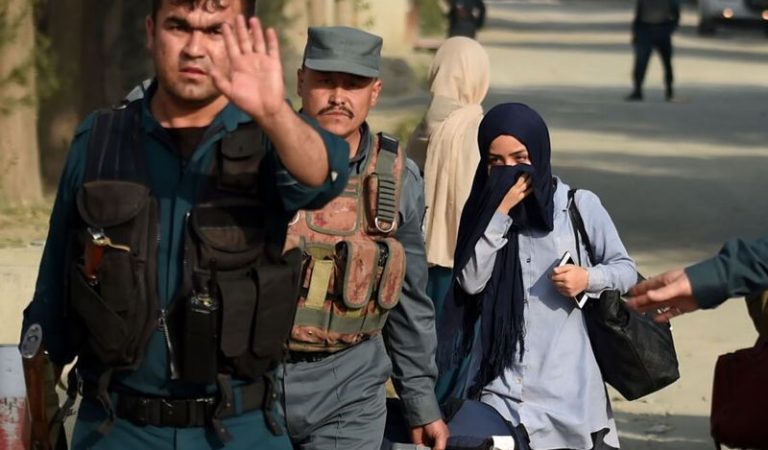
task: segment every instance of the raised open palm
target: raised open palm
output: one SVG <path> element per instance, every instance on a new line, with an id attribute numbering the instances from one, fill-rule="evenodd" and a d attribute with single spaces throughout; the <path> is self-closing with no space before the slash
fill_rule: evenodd
<path id="1" fill-rule="evenodd" d="M 236 19 L 234 29 L 228 25 L 223 26 L 222 31 L 230 64 L 230 73 L 225 73 L 216 67 L 212 68 L 211 75 L 216 88 L 233 103 L 251 116 L 258 122 L 277 113 L 285 101 L 285 90 L 278 38 L 274 29 L 270 28 L 263 32 L 259 18 L 250 17 L 247 28 L 244 16 L 240 15 Z"/>

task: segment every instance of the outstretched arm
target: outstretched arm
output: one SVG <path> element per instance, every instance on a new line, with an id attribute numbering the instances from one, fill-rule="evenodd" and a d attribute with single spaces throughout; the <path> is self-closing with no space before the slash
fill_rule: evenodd
<path id="1" fill-rule="evenodd" d="M 684 313 L 695 311 L 699 307 L 693 295 L 690 280 L 683 269 L 675 269 L 648 279 L 632 288 L 630 293 L 634 297 L 627 303 L 631 307 L 643 311 L 657 309 L 661 311 L 653 318 L 659 322 L 668 322 L 671 318 Z"/>
<path id="2" fill-rule="evenodd" d="M 636 309 L 643 310 L 657 308 L 670 308 L 666 312 L 659 316 L 659 320 L 666 320 L 680 314 L 702 308 L 714 308 L 729 298 L 768 289 L 768 236 L 752 241 L 736 239 L 727 241 L 717 256 L 683 269 L 676 269 L 649 279 L 637 285 L 630 291 L 635 297 L 628 304 Z"/>
<path id="3" fill-rule="evenodd" d="M 243 15 L 237 17 L 234 29 L 226 24 L 222 30 L 231 68 L 230 73 L 224 73 L 214 66 L 211 72 L 214 84 L 221 93 L 256 121 L 273 143 L 283 165 L 300 183 L 313 187 L 322 185 L 329 178 L 329 167 L 327 154 L 323 141 L 318 133 L 300 118 L 285 101 L 285 88 L 278 40 L 275 30 L 270 28 L 263 32 L 259 18 L 249 18 L 247 26 Z"/>

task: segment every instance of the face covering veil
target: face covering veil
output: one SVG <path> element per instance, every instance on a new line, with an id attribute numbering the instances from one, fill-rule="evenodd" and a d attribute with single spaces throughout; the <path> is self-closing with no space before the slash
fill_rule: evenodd
<path id="1" fill-rule="evenodd" d="M 553 203 L 554 187 L 550 162 L 551 150 L 547 126 L 539 114 L 525 104 L 505 103 L 494 107 L 486 114 L 479 127 L 478 142 L 481 160 L 475 173 L 471 192 L 463 210 L 458 235 L 452 284 L 445 299 L 443 311 L 439 313 L 437 364 L 441 372 L 436 389 L 441 401 L 450 396 L 477 397 L 481 389 L 513 364 L 515 356 L 521 359 L 524 352 L 524 324 L 523 315 L 525 294 L 519 257 L 518 237 L 519 231 L 534 229 L 549 233 L 553 227 Z M 457 283 L 457 277 L 474 253 L 475 246 L 486 230 L 501 201 L 520 176 L 526 172 L 531 178 L 532 193 L 510 211 L 512 224 L 506 234 L 507 244 L 497 252 L 492 274 L 484 289 L 476 294 L 467 294 Z M 502 135 L 513 136 L 527 147 L 531 164 L 488 167 L 488 154 L 492 141 Z M 470 383 L 466 381 L 469 356 L 474 342 L 479 336 L 482 355 L 479 371 Z M 466 385 L 470 386 L 469 393 L 463 392 Z"/>

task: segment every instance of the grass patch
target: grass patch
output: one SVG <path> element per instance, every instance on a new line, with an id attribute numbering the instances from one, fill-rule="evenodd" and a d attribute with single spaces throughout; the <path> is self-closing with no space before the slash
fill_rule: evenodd
<path id="1" fill-rule="evenodd" d="M 26 207 L 12 207 L 0 205 L 0 248 L 25 246 L 31 242 L 45 239 L 48 228 L 48 224 L 53 198 L 47 198 L 45 202 L 37 205 Z"/>

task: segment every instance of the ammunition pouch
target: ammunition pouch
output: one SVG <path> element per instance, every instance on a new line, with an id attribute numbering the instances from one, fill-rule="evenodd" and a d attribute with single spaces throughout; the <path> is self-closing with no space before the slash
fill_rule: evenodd
<path id="1" fill-rule="evenodd" d="M 396 140 L 380 132 L 371 142 L 370 154 L 360 174 L 350 178 L 345 191 L 319 210 L 298 212 L 296 218 L 289 224 L 286 248 L 303 248 L 303 258 L 300 295 L 289 346 L 291 352 L 337 352 L 379 333 L 385 325 L 388 313 L 398 302 L 405 275 L 405 252 L 400 242 L 391 237 L 398 228 L 400 190 L 405 157 Z"/>
<path id="2" fill-rule="evenodd" d="M 342 240 L 333 247 L 318 245 L 307 247 L 304 254 L 304 269 L 298 309 L 291 334 L 290 349 L 294 351 L 339 351 L 368 337 L 379 333 L 386 321 L 388 312 L 398 304 L 405 272 L 405 256 L 403 246 L 393 237 L 379 240 Z"/>
<path id="3" fill-rule="evenodd" d="M 398 140 L 380 132 L 377 136 L 377 147 L 375 152 L 376 156 L 370 165 L 371 169 L 363 181 L 363 194 L 366 214 L 365 219 L 365 231 L 367 235 L 389 236 L 397 230 L 399 217 L 399 204 L 402 174 L 404 167 L 404 155 L 399 149 Z"/>
<path id="4" fill-rule="evenodd" d="M 148 277 L 153 277 L 155 272 L 154 255 L 155 236 L 157 231 L 156 204 L 145 185 L 123 181 L 96 181 L 85 182 L 77 195 L 77 206 L 81 220 L 84 224 L 76 238 L 79 251 L 69 274 L 71 311 L 87 328 L 86 347 L 102 364 L 113 367 L 135 367 L 140 361 L 147 341 L 156 321 L 157 310 L 155 293 L 148 290 Z"/>
<path id="5" fill-rule="evenodd" d="M 268 212 L 258 203 L 211 202 L 194 208 L 189 215 L 186 228 L 184 274 L 185 285 L 181 295 L 174 300 L 169 321 L 171 336 L 178 351 L 181 380 L 199 383 L 212 383 L 218 373 L 227 373 L 237 378 L 256 379 L 270 369 L 281 357 L 295 311 L 301 260 L 301 254 L 298 249 L 282 255 L 264 243 L 265 217 Z"/>

